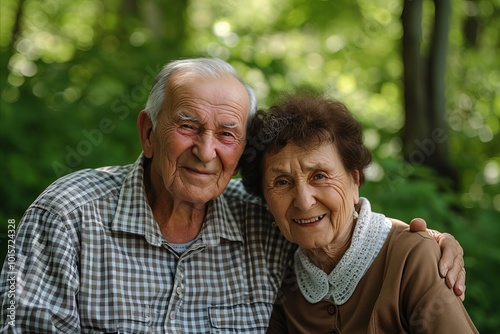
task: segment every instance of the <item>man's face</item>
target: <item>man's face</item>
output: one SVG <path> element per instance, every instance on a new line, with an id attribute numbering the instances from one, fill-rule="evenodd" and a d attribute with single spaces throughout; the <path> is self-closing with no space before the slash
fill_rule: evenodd
<path id="1" fill-rule="evenodd" d="M 166 191 L 175 199 L 198 205 L 204 204 L 220 195 L 236 171 L 239 159 L 244 149 L 246 137 L 246 127 L 248 119 L 249 99 L 246 89 L 238 80 L 229 75 L 218 78 L 204 78 L 198 75 L 174 74 L 166 90 L 166 107 L 159 115 L 156 127 L 151 133 L 151 151 L 144 154 L 152 159 L 150 181 L 156 193 Z"/>

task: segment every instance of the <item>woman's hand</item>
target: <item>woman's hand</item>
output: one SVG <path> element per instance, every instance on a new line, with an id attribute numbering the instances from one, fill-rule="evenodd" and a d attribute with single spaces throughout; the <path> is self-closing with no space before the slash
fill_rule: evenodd
<path id="1" fill-rule="evenodd" d="M 464 302 L 465 296 L 465 288 L 466 272 L 464 266 L 464 261 L 463 257 L 464 253 L 462 248 L 456 239 L 450 233 L 442 233 L 436 230 L 428 229 L 425 221 L 421 218 L 414 218 L 410 223 L 410 231 L 415 232 L 419 232 L 426 231 L 434 238 L 441 248 L 442 254 L 439 264 L 439 271 L 441 276 L 445 278 L 446 285 L 450 288 L 453 288 L 454 293 Z"/>

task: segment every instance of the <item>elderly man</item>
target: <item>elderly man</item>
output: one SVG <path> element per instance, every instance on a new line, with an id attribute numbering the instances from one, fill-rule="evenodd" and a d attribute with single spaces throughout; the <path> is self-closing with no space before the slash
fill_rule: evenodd
<path id="1" fill-rule="evenodd" d="M 293 247 L 280 234 L 265 206 L 260 200 L 247 194 L 238 180 L 231 181 L 245 146 L 247 123 L 256 110 L 255 95 L 229 64 L 217 59 L 191 59 L 168 63 L 157 77 L 144 111 L 139 114 L 138 126 L 143 152 L 134 164 L 79 171 L 60 179 L 46 189 L 28 209 L 18 227 L 15 268 L 4 266 L 0 279 L 0 331 L 24 333 L 184 333 L 263 332 L 267 327 L 273 303 L 277 295 L 283 272 L 293 253 Z M 461 248 L 452 236 L 444 235 L 449 247 L 445 248 L 444 265 L 451 268 L 448 279 L 459 287 L 465 283 L 465 277 L 458 273 L 463 267 Z"/>

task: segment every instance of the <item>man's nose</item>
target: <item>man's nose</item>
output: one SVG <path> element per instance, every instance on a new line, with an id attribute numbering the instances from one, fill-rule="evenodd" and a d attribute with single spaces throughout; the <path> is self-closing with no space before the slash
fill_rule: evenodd
<path id="1" fill-rule="evenodd" d="M 215 140 L 214 136 L 210 133 L 204 133 L 200 134 L 194 144 L 192 151 L 194 155 L 198 157 L 199 160 L 203 162 L 208 162 L 215 158 L 216 154 L 215 145 Z"/>

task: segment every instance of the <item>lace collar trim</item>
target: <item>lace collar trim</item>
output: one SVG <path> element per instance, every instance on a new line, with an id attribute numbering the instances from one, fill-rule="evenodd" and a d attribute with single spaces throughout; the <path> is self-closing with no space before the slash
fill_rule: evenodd
<path id="1" fill-rule="evenodd" d="M 344 304 L 351 296 L 359 282 L 373 262 L 383 245 L 392 226 L 391 222 L 382 214 L 371 212 L 371 206 L 369 201 L 365 198 L 360 198 L 360 204 L 361 206 L 350 246 L 337 265 L 330 274 L 327 274 L 311 262 L 303 249 L 299 248 L 295 254 L 295 272 L 300 289 L 305 299 L 311 303 L 316 303 L 324 299 L 331 299 L 338 305 Z"/>

